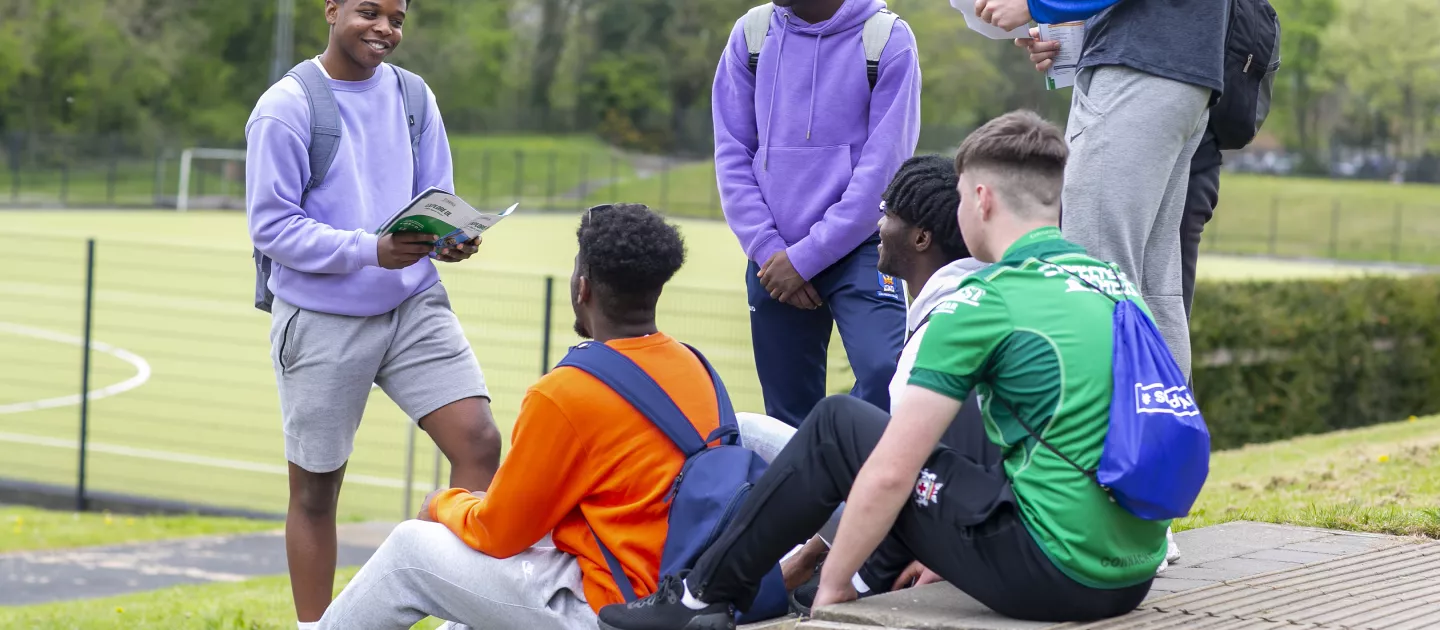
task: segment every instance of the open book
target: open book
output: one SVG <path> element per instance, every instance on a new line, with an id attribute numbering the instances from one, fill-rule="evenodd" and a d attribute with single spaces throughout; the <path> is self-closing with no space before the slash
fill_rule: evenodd
<path id="1" fill-rule="evenodd" d="M 433 234 L 439 236 L 430 255 L 435 258 L 442 249 L 457 247 L 474 239 L 509 215 L 519 206 L 517 202 L 498 214 L 480 213 L 457 195 L 431 186 L 419 194 L 387 221 L 376 233 L 380 235 L 403 232 L 416 232 Z"/>

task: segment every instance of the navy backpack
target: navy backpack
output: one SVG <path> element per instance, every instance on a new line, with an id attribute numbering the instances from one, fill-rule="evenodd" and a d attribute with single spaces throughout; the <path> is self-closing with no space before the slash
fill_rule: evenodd
<path id="1" fill-rule="evenodd" d="M 691 568 L 707 548 L 716 541 L 738 511 L 747 494 L 769 466 L 758 454 L 739 445 L 739 428 L 728 394 L 719 375 L 699 351 L 686 344 L 707 369 L 716 391 L 720 413 L 719 428 L 704 439 L 664 390 L 642 369 L 623 354 L 602 343 L 586 341 L 572 348 L 557 366 L 570 366 L 587 372 L 615 391 L 664 433 L 687 458 L 666 497 L 670 504 L 667 536 L 662 555 L 659 575 L 677 575 Z M 748 623 L 778 617 L 788 612 L 788 598 L 778 563 L 765 575 L 755 600 L 749 610 L 737 615 L 737 623 Z M 618 560 L 596 534 L 597 543 L 626 602 L 637 600 L 636 593 Z"/>
<path id="2" fill-rule="evenodd" d="M 1084 278 L 1055 263 L 1039 259 L 1073 277 L 1116 303 L 1113 318 L 1113 389 L 1108 429 L 1097 469 L 1087 471 L 1042 438 L 1010 408 L 1010 412 L 1035 440 L 1104 488 L 1118 505 L 1140 519 L 1156 521 L 1184 517 L 1189 513 L 1208 476 L 1210 441 L 1208 430 L 1184 376 L 1158 329 L 1144 311 L 1130 299 L 1117 299 Z"/>

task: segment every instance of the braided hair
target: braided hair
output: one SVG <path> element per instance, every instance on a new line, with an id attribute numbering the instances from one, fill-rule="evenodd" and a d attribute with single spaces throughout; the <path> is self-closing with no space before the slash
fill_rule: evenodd
<path id="1" fill-rule="evenodd" d="M 908 223 L 930 232 L 945 256 L 951 261 L 969 257 L 970 253 L 961 236 L 957 216 L 959 203 L 958 178 L 952 159 L 938 155 L 925 155 L 910 158 L 903 163 L 882 196 L 886 210 Z"/>

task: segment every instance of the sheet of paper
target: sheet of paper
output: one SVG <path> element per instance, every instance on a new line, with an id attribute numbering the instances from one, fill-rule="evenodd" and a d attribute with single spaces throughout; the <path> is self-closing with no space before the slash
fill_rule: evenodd
<path id="1" fill-rule="evenodd" d="M 1085 32 L 1085 23 L 1080 21 L 1055 24 L 1039 24 L 1040 41 L 1060 41 L 1060 48 L 1051 68 L 1046 72 L 1046 86 L 1049 91 L 1073 86 L 1078 64 L 1083 47 Z"/>
<path id="2" fill-rule="evenodd" d="M 975 13 L 975 0 L 950 0 L 950 5 L 963 14 L 969 28 L 991 39 L 1013 39 L 1029 37 L 1029 25 L 1024 25 L 1008 31 L 987 23 Z"/>

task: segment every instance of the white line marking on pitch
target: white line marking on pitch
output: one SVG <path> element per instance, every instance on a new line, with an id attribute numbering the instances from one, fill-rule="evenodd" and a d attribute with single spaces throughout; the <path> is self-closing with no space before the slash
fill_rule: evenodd
<path id="1" fill-rule="evenodd" d="M 90 345 L 93 350 L 108 354 L 128 363 L 135 368 L 136 374 L 127 380 L 88 392 L 87 396 L 92 401 L 116 395 L 137 388 L 148 381 L 152 373 L 148 362 L 142 357 L 126 350 L 103 342 L 92 340 Z M 0 322 L 0 333 L 4 333 L 67 344 L 79 347 L 84 345 L 84 338 L 39 328 Z M 43 409 L 77 405 L 81 402 L 81 397 L 78 393 L 66 396 L 27 402 L 0 405 L 0 415 L 26 412 Z"/>
<path id="2" fill-rule="evenodd" d="M 87 451 L 159 461 L 250 472 L 288 476 L 288 466 L 267 464 L 124 446 L 89 441 Z M 51 438 L 31 435 L 0 432 L 0 442 L 7 442 L 72 450 L 77 449 L 76 440 Z M 403 481 L 394 479 L 346 473 L 345 483 L 387 488 L 404 489 Z M 418 483 L 415 489 L 424 490 Z"/>

